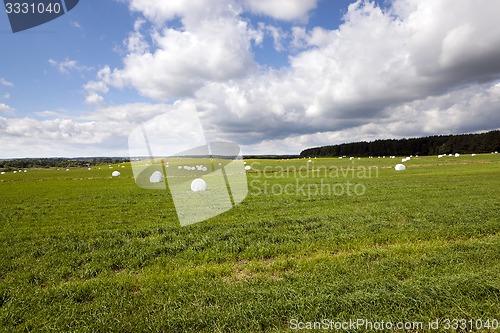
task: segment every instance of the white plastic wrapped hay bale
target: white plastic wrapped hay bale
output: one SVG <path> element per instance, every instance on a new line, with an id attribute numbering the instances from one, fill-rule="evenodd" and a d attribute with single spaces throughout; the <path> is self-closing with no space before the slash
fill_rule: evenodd
<path id="1" fill-rule="evenodd" d="M 162 182 L 163 178 L 163 174 L 161 172 L 157 171 L 155 171 L 150 177 L 149 181 L 151 182 L 149 183 L 158 183 Z"/>
<path id="2" fill-rule="evenodd" d="M 206 190 L 207 189 L 207 185 L 205 181 L 203 179 L 199 178 L 195 179 L 191 182 L 191 190 L 194 192 L 201 192 Z"/>
<path id="3" fill-rule="evenodd" d="M 406 166 L 402 164 L 398 164 L 395 166 L 395 170 L 398 171 L 404 171 L 406 168 Z"/>

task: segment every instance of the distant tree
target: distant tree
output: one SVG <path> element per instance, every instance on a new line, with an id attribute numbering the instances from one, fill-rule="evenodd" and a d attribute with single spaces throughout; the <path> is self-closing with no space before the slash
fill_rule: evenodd
<path id="1" fill-rule="evenodd" d="M 423 137 L 423 138 L 376 140 L 372 142 L 363 142 L 345 143 L 337 145 L 310 148 L 301 152 L 300 157 L 331 156 L 379 156 L 396 155 L 400 156 L 407 155 L 429 155 L 457 153 L 485 153 L 500 150 L 500 131 L 497 130 L 484 133 L 475 134 L 452 135 Z"/>

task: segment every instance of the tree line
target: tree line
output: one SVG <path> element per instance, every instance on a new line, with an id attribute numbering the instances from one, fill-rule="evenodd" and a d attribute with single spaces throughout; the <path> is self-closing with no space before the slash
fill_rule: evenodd
<path id="1" fill-rule="evenodd" d="M 477 134 L 447 135 L 441 135 L 417 138 L 413 138 L 377 140 L 370 142 L 357 142 L 326 146 L 311 148 L 303 150 L 300 154 L 301 157 L 352 156 L 360 157 L 367 156 L 388 156 L 393 155 L 397 156 L 422 155 L 422 156 L 431 155 L 459 153 L 463 154 L 472 153 L 489 153 L 500 150 L 500 131 L 496 130 L 488 132 Z"/>
<path id="2" fill-rule="evenodd" d="M 67 158 L 28 158 L 16 159 L 0 160 L 0 168 L 4 171 L 32 168 L 63 168 L 86 167 L 107 164 L 114 164 L 128 162 L 129 158 L 113 157 L 92 157 L 90 158 L 75 158 L 71 159 Z"/>

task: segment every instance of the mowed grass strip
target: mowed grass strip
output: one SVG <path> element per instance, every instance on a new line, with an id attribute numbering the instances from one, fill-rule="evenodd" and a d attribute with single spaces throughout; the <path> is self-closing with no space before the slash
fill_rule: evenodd
<path id="1" fill-rule="evenodd" d="M 492 154 L 456 158 L 419 157 L 407 162 L 407 171 L 397 172 L 391 168 L 400 160 L 378 159 L 316 159 L 311 164 L 331 170 L 374 166 L 379 167 L 379 174 L 370 178 L 344 177 L 291 176 L 286 166 L 307 167 L 307 160 L 271 161 L 246 161 L 253 167 L 247 176 L 254 186 L 246 200 L 235 209 L 202 223 L 183 228 L 177 225 L 174 206 L 167 192 L 143 190 L 134 185 L 130 166 L 118 169 L 123 175 L 117 179 L 110 177 L 112 169 L 36 170 L 0 178 L 0 326 L 7 331 L 110 331 L 223 332 L 288 331 L 291 318 L 307 321 L 324 319 L 421 320 L 440 318 L 500 318 L 499 159 Z M 302 184 L 344 184 L 348 181 L 366 187 L 364 195 L 337 195 L 318 193 L 314 195 L 264 193 L 264 180 L 277 189 L 298 181 Z"/>

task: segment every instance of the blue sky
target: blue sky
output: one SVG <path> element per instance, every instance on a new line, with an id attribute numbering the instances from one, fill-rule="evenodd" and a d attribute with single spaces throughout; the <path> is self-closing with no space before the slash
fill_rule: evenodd
<path id="1" fill-rule="evenodd" d="M 27 115 L 46 110 L 63 110 L 80 112 L 89 108 L 85 105 L 82 85 L 94 77 L 97 70 L 103 65 L 120 66 L 120 57 L 117 52 L 134 22 L 134 18 L 125 4 L 114 1 L 100 1 L 97 7 L 93 2 L 81 1 L 74 10 L 57 19 L 32 29 L 14 34 L 10 32 L 10 28 L 5 11 L 1 11 L 0 20 L 4 50 L 0 57 L 2 64 L 0 75 L 13 83 L 16 87 L 8 90 L 11 95 L 10 102 L 17 109 L 16 116 Z M 65 72 L 50 64 L 49 59 L 59 63 L 69 60 L 78 61 L 75 69 L 69 68 Z"/>
<path id="2" fill-rule="evenodd" d="M 269 0 L 221 0 L 217 6 L 202 0 L 179 1 L 122 0 L 82 1 L 72 11 L 48 23 L 23 32 L 12 34 L 5 10 L 0 10 L 0 38 L 3 46 L 0 55 L 0 158 L 47 156 L 122 156 L 127 154 L 127 133 L 140 122 L 166 111 L 176 102 L 189 100 L 196 104 L 204 126 L 211 136 L 241 144 L 245 153 L 297 153 L 309 146 L 385 138 L 484 131 L 500 128 L 498 101 L 500 97 L 500 31 L 493 14 L 500 11 L 498 2 L 482 0 L 474 7 L 467 0 L 453 1 L 407 0 L 391 1 Z"/>
<path id="3" fill-rule="evenodd" d="M 93 1 L 81 1 L 75 9 L 64 16 L 33 29 L 15 34 L 11 33 L 6 13 L 2 9 L 0 19 L 3 45 L 7 46 L 0 56 L 2 77 L 10 79 L 16 89 L 2 89 L 11 95 L 10 101 L 17 111 L 16 115 L 28 116 L 41 111 L 54 110 L 63 110 L 70 115 L 73 111 L 80 112 L 89 109 L 85 102 L 85 96 L 81 86 L 94 77 L 98 69 L 107 65 L 113 68 L 120 66 L 124 49 L 123 43 L 136 21 L 141 15 L 129 11 L 126 3 L 113 0 L 104 0 L 97 3 Z M 245 15 L 252 23 L 262 22 L 275 25 L 286 30 L 297 24 L 310 28 L 320 26 L 335 29 L 340 24 L 342 17 L 351 1 L 347 0 L 335 1 L 322 0 L 318 2 L 317 9 L 312 12 L 308 22 L 285 22 L 262 15 L 249 14 Z M 278 68 L 288 65 L 288 52 L 274 50 L 273 39 L 268 35 L 262 44 L 254 48 L 255 59 L 262 65 Z M 148 100 L 130 90 L 123 91 L 117 90 L 109 96 L 110 102 L 117 103 L 144 102 Z M 67 68 L 66 72 L 56 66 L 49 64 L 50 59 L 62 64 L 67 60 L 77 61 L 75 68 Z M 175 26 L 175 21 L 169 24 Z"/>
<path id="4" fill-rule="evenodd" d="M 140 15 L 129 11 L 126 3 L 110 0 L 96 2 L 82 0 L 75 9 L 64 16 L 33 29 L 15 34 L 11 33 L 6 13 L 2 10 L 0 16 L 2 39 L 2 44 L 6 46 L 0 57 L 2 65 L 0 74 L 14 84 L 15 88 L 2 87 L 3 92 L 10 94 L 9 102 L 17 109 L 16 116 L 32 116 L 44 111 L 62 111 L 68 116 L 82 112 L 89 111 L 93 108 L 85 103 L 85 94 L 81 87 L 94 77 L 98 69 L 107 65 L 113 68 L 121 66 L 122 53 L 126 52 L 123 43 L 134 24 Z M 318 2 L 318 8 L 311 13 L 310 20 L 301 24 L 311 28 L 317 26 L 337 28 L 343 15 L 351 1 L 323 1 Z M 262 65 L 278 68 L 288 65 L 288 52 L 274 50 L 272 37 L 267 36 L 262 44 L 254 49 L 255 58 Z M 113 91 L 108 97 L 110 102 L 115 104 L 140 102 L 146 102 L 150 99 L 142 97 L 131 89 Z M 262 22 L 275 25 L 288 30 L 297 22 L 284 22 L 261 15 L 246 15 L 251 22 Z M 76 66 L 65 69 L 51 64 L 50 60 L 60 63 L 67 61 L 77 61 Z"/>

